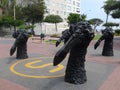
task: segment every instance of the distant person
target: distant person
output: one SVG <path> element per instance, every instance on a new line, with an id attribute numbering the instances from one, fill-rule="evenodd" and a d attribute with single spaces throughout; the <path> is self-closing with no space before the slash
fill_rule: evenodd
<path id="1" fill-rule="evenodd" d="M 35 35 L 35 33 L 33 29 L 31 29 L 31 32 L 34 37 Z"/>
<path id="2" fill-rule="evenodd" d="M 43 33 L 41 33 L 40 36 L 41 41 L 43 41 L 45 37 L 45 34 Z"/>

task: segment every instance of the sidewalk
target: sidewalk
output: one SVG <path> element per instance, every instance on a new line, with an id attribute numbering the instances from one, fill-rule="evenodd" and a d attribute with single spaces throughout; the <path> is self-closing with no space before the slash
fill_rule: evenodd
<path id="1" fill-rule="evenodd" d="M 51 63 L 56 52 L 60 47 L 58 47 L 56 48 L 53 44 L 35 43 L 30 39 L 28 42 L 28 52 L 29 58 L 25 60 L 16 60 L 15 57 L 17 55 L 9 56 L 9 51 L 14 41 L 14 39 L 6 39 L 2 38 L 1 40 L 0 38 L 0 50 L 1 48 L 0 55 L 0 79 L 1 77 L 0 86 L 1 84 L 0 90 L 119 90 L 120 82 L 120 57 L 120 50 L 114 50 L 114 56 L 112 57 L 107 57 L 101 56 L 102 49 L 102 45 L 95 50 L 93 48 L 94 41 L 93 40 L 88 49 L 88 52 L 86 56 L 86 67 L 87 77 L 88 79 L 86 83 L 84 84 L 79 85 L 75 85 L 67 83 L 64 82 L 64 76 L 63 76 L 56 78 L 40 78 L 38 77 L 45 75 L 43 76 L 49 75 L 51 76 L 59 74 L 63 74 L 65 71 L 65 69 L 67 62 L 67 58 L 60 64 L 64 66 L 65 67 L 61 71 L 54 73 L 49 73 L 45 72 L 49 69 L 52 69 L 56 67 L 50 66 L 48 67 L 50 68 L 36 69 L 31 69 L 25 66 L 27 62 L 28 67 L 30 64 L 32 68 L 33 67 L 36 67 L 40 65 L 41 65 L 41 63 L 35 63 L 37 62 L 42 59 L 42 63 L 47 64 Z M 16 74 L 10 71 L 11 66 L 17 64 L 14 68 L 16 68 L 14 69 L 20 73 L 29 74 L 30 74 L 34 76 L 38 76 L 36 78 L 32 77 L 22 76 Z M 31 64 L 34 63 L 36 64 L 32 64 L 34 65 Z"/>

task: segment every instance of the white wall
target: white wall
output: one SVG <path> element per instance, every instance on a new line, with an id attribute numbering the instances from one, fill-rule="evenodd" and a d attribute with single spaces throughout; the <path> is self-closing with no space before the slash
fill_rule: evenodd
<path id="1" fill-rule="evenodd" d="M 58 23 L 57 25 L 58 31 L 56 32 L 55 28 L 55 24 L 46 23 L 42 23 L 42 31 L 41 28 L 40 24 L 36 24 L 35 26 L 36 26 L 34 29 L 36 35 L 40 35 L 41 33 L 50 34 L 48 35 L 55 34 L 61 34 L 62 31 L 68 28 L 68 27 L 67 23 L 61 22 L 63 23 Z"/>

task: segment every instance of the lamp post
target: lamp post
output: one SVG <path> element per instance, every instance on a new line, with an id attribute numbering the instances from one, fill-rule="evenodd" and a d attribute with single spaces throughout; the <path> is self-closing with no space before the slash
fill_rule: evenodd
<path id="1" fill-rule="evenodd" d="M 14 31 L 16 31 L 15 21 L 16 19 L 16 0 L 14 0 L 13 4 L 13 8 L 14 18 Z"/>

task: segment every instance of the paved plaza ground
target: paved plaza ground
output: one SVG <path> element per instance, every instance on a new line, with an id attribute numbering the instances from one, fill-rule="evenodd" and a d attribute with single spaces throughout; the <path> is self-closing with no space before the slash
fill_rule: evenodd
<path id="1" fill-rule="evenodd" d="M 29 58 L 27 59 L 19 60 L 15 58 L 16 54 L 12 56 L 9 55 L 9 51 L 14 41 L 14 39 L 10 38 L 0 38 L 0 90 L 120 90 L 120 42 L 119 38 L 116 38 L 116 40 L 114 44 L 114 56 L 110 57 L 101 56 L 102 50 L 102 44 L 96 49 L 98 50 L 94 50 L 93 45 L 96 43 L 93 40 L 88 48 L 88 52 L 86 56 L 86 65 L 87 81 L 85 84 L 77 85 L 71 84 L 64 82 L 64 74 L 67 62 L 68 56 L 66 58 L 60 65 L 54 67 L 52 64 L 54 55 L 61 46 L 57 47 L 56 48 L 54 44 L 48 43 L 42 43 L 38 40 L 35 40 L 29 39 L 27 45 L 28 43 L 28 54 Z"/>

